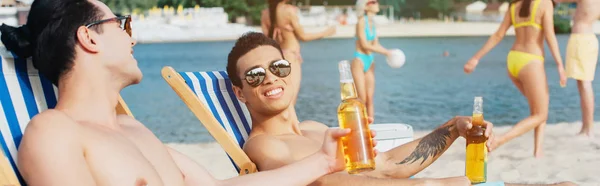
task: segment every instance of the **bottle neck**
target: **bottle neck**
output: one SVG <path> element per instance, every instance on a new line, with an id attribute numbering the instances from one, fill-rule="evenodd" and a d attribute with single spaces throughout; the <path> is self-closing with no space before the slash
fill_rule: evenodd
<path id="1" fill-rule="evenodd" d="M 341 100 L 356 98 L 358 97 L 354 82 L 352 81 L 342 81 L 341 83 L 340 81 L 341 91 Z"/>
<path id="2" fill-rule="evenodd" d="M 473 110 L 473 114 L 483 114 L 483 101 L 481 97 L 476 97 L 474 101 Z"/>

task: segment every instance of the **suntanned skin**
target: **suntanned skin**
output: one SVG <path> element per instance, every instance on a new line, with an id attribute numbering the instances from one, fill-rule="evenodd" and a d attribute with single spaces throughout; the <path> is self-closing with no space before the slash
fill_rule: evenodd
<path id="1" fill-rule="evenodd" d="M 459 135 L 456 125 L 457 122 L 462 122 L 461 126 L 466 127 L 470 118 L 463 117 L 452 119 L 429 135 L 386 152 L 380 152 L 376 158 L 376 170 L 358 175 L 352 175 L 342 172 L 325 176 L 317 180 L 313 185 L 345 185 L 349 184 L 364 185 L 392 185 L 405 184 L 410 185 L 428 183 L 442 183 L 452 185 L 468 185 L 469 181 L 465 177 L 461 177 L 441 179 L 397 179 L 400 178 L 407 178 L 424 169 L 439 157 Z M 265 122 L 264 125 L 255 125 L 247 143 L 244 149 L 250 157 L 257 165 L 260 170 L 269 170 L 275 168 L 294 162 L 310 153 L 316 151 L 322 140 L 318 139 L 328 127 L 321 123 L 313 121 L 305 121 L 297 125 L 287 125 L 280 123 L 273 123 Z M 296 127 L 299 127 L 299 132 L 294 132 Z"/>
<path id="2" fill-rule="evenodd" d="M 263 10 L 261 16 L 261 27 L 264 34 L 268 36 L 271 24 L 275 24 L 274 38 L 280 45 L 285 54 L 285 58 L 289 60 L 295 58 L 300 58 L 300 41 L 306 42 L 320 39 L 334 34 L 336 30 L 334 26 L 330 27 L 324 31 L 315 33 L 306 33 L 299 21 L 297 7 L 287 4 L 290 0 L 283 0 L 278 3 L 276 11 L 277 19 L 277 23 L 271 23 L 268 9 Z M 302 59 L 298 61 L 302 64 Z"/>
<path id="3" fill-rule="evenodd" d="M 309 33 L 305 32 L 303 27 L 299 22 L 297 7 L 287 4 L 290 0 L 283 0 L 277 4 L 276 12 L 277 18 L 275 23 L 271 23 L 268 7 L 261 12 L 261 25 L 262 33 L 269 36 L 269 30 L 272 24 L 274 24 L 273 39 L 279 43 L 284 55 L 285 59 L 296 64 L 295 68 L 293 70 L 292 76 L 297 76 L 299 82 L 301 78 L 301 64 L 304 62 L 300 52 L 300 41 L 306 42 L 320 39 L 332 35 L 336 32 L 336 28 L 334 26 L 330 27 L 324 31 L 315 33 Z M 293 115 L 294 119 L 299 122 L 296 115 Z M 294 106 L 297 100 L 293 100 L 293 104 Z M 294 91 L 299 92 L 299 86 L 298 88 Z M 293 105 L 291 109 L 295 109 Z"/>
<path id="4" fill-rule="evenodd" d="M 367 38 L 365 29 L 373 30 L 376 26 L 374 18 L 380 10 L 379 3 L 374 3 L 365 7 L 365 16 L 359 16 L 356 25 L 356 36 L 357 38 L 355 44 L 356 51 L 365 54 L 379 53 L 389 57 L 390 51 L 381 45 L 377 35 L 373 41 L 367 41 Z M 354 58 L 351 64 L 352 73 L 359 99 L 363 101 L 367 110 L 367 113 L 370 120 L 374 120 L 374 105 L 373 103 L 375 91 L 375 78 L 374 71 L 376 63 L 374 61 L 366 72 L 363 71 L 365 62 L 364 62 L 359 58 Z M 368 19 L 369 25 L 365 24 L 365 19 Z M 365 27 L 369 26 L 369 28 Z"/>
<path id="5" fill-rule="evenodd" d="M 281 78 L 267 72 L 262 84 L 255 88 L 249 86 L 243 79 L 245 72 L 257 66 L 266 67 L 271 62 L 282 58 L 278 50 L 269 46 L 260 46 L 247 53 L 238 60 L 236 78 L 242 79 L 242 86 L 234 86 L 234 91 L 238 99 L 246 105 L 252 118 L 253 128 L 248 140 L 244 146 L 244 150 L 261 171 L 270 170 L 295 162 L 311 153 L 315 152 L 322 143 L 323 132 L 329 128 L 325 125 L 315 121 L 305 121 L 298 123 L 295 119 L 295 111 L 290 106 L 297 95 L 296 89 L 299 84 L 296 76 L 291 75 Z M 465 177 L 460 177 L 436 179 L 408 179 L 431 164 L 460 136 L 464 136 L 466 130 L 472 127 L 471 117 L 454 117 L 426 136 L 385 152 L 378 153 L 376 160 L 376 170 L 356 175 L 352 175 L 342 172 L 325 175 L 310 185 L 462 185 L 470 185 L 470 181 Z M 486 130 L 485 135 L 489 137 L 488 146 L 494 141 L 492 130 L 493 125 L 486 121 Z M 279 89 L 278 93 L 269 94 Z"/>
<path id="6" fill-rule="evenodd" d="M 530 111 L 530 115 L 519 122 L 506 133 L 497 137 L 497 140 L 491 145 L 494 149 L 498 148 L 507 142 L 529 131 L 534 130 L 534 149 L 533 153 L 536 158 L 543 158 L 543 147 L 544 131 L 548 115 L 549 95 L 546 75 L 544 65 L 544 61 L 532 60 L 521 69 L 517 77 L 507 73 L 515 86 L 528 101 Z M 544 56 L 544 42 L 545 40 L 556 63 L 561 85 L 566 86 L 567 79 L 554 30 L 554 21 L 553 17 L 554 11 L 553 5 L 551 1 L 542 0 L 540 3 L 535 15 L 534 21 L 542 26 L 542 30 L 531 26 L 515 28 L 515 41 L 511 49 L 513 51 L 518 51 L 540 56 Z M 465 73 L 469 73 L 473 72 L 478 64 L 480 59 L 498 44 L 504 37 L 508 29 L 512 26 L 511 15 L 511 11 L 507 11 L 504 18 L 496 32 L 491 36 L 485 44 L 464 66 Z M 524 1 L 518 1 L 511 5 L 515 7 L 516 16 L 515 19 L 518 23 L 529 20 L 531 17 L 519 17 L 519 12 Z M 534 15 L 532 10 L 529 16 Z"/>
<path id="7" fill-rule="evenodd" d="M 447 122 L 431 133 L 419 139 L 386 152 L 379 152 L 376 158 L 376 171 L 353 175 L 341 172 L 324 176 L 310 185 L 344 186 L 349 185 L 443 185 L 470 185 L 470 181 L 465 177 L 440 178 L 436 179 L 418 178 L 407 179 L 421 171 L 435 161 L 459 136 L 457 122 L 459 127 L 468 127 L 469 117 L 456 117 Z M 299 124 L 300 133 L 288 132 L 281 132 L 284 130 L 273 130 L 276 123 L 265 128 L 255 126 L 244 149 L 260 170 L 268 170 L 292 163 L 312 152 L 316 150 L 321 140 L 318 139 L 328 127 L 314 121 L 305 121 Z M 575 184 L 568 182 L 563 182 L 550 185 L 562 185 L 567 186 Z M 528 184 L 518 184 L 506 183 L 507 186 L 524 186 Z M 492 135 L 490 131 L 486 131 L 486 135 Z M 488 123 L 488 127 L 492 127 L 492 123 Z M 268 132 L 276 134 L 272 135 Z"/>
<path id="8" fill-rule="evenodd" d="M 249 139 L 244 148 L 248 155 L 258 166 L 260 171 L 271 170 L 294 162 L 314 152 L 322 143 L 323 131 L 327 129 L 324 125 L 313 121 L 308 121 L 298 124 L 294 118 L 295 113 L 290 106 L 297 94 L 297 76 L 290 75 L 283 78 L 268 73 L 261 85 L 255 88 L 249 86 L 245 81 L 242 87 L 234 86 L 234 90 L 239 100 L 245 103 L 252 117 L 253 129 Z M 364 176 L 353 176 L 342 173 L 337 173 L 332 176 L 321 177 L 316 183 L 325 183 L 346 184 L 350 183 L 379 184 L 414 184 L 433 183 L 442 180 L 446 183 L 456 183 L 461 186 L 470 183 L 466 178 L 436 179 L 380 179 Z M 274 47 L 266 46 L 261 46 L 252 50 L 240 58 L 237 65 L 238 77 L 243 78 L 246 71 L 257 66 L 266 67 L 270 62 L 283 58 Z M 421 163 L 399 163 L 403 160 L 397 158 L 389 161 L 397 160 L 398 166 L 415 165 Z M 266 94 L 277 89 L 282 89 L 279 93 L 272 95 Z M 446 136 L 441 138 L 456 138 L 459 134 L 452 132 L 453 136 Z M 405 152 L 405 157 L 409 156 L 412 152 Z M 428 157 L 427 164 L 431 162 L 432 157 Z M 385 157 L 383 152 L 376 157 Z M 491 134 L 491 125 L 487 134 Z M 413 157 L 419 156 L 416 152 Z M 415 147 L 417 142 L 411 144 Z"/>
<path id="9" fill-rule="evenodd" d="M 593 33 L 593 26 L 595 22 L 597 22 L 600 17 L 600 0 L 556 0 L 556 2 L 577 2 L 577 7 L 573 19 L 572 34 L 586 34 Z M 592 131 L 594 119 L 594 102 L 595 102 L 593 90 L 592 83 L 591 81 L 587 81 L 577 80 L 578 89 L 580 94 L 580 98 L 582 114 L 582 121 L 583 125 L 579 134 L 591 137 L 593 137 L 593 133 Z"/>
<path id="10" fill-rule="evenodd" d="M 162 185 L 167 183 L 174 185 L 184 185 L 184 179 L 180 170 L 165 146 L 141 123 L 128 116 L 117 116 L 115 109 L 118 100 L 119 90 L 130 84 L 135 84 L 141 80 L 142 75 L 132 54 L 135 41 L 120 28 L 117 22 L 102 24 L 103 35 L 81 26 L 76 33 L 81 42 L 75 48 L 77 54 L 74 65 L 68 76 L 61 78 L 58 88 L 60 96 L 56 107 L 36 115 L 27 126 L 18 154 L 19 160 L 18 165 L 25 180 L 31 185 Z M 98 1 L 91 1 L 105 14 L 103 19 L 115 17 L 108 7 Z M 110 61 L 108 65 L 100 67 L 101 61 L 109 61 L 107 56 L 98 53 L 112 52 L 112 58 L 121 57 L 118 61 Z M 119 69 L 109 73 L 106 68 L 116 68 L 119 65 Z M 92 55 L 85 55 L 85 50 L 91 51 Z M 93 72 L 91 68 L 104 68 Z"/>
<path id="11" fill-rule="evenodd" d="M 18 153 L 18 166 L 24 179 L 28 185 L 59 186 L 71 185 L 82 186 L 147 186 L 181 186 L 185 185 L 192 186 L 204 185 L 209 186 L 232 185 L 255 186 L 268 185 L 306 185 L 326 174 L 343 170 L 343 161 L 337 152 L 338 138 L 346 135 L 351 131 L 339 129 L 331 129 L 324 135 L 322 148 L 307 156 L 297 163 L 274 170 L 236 177 L 226 180 L 216 180 L 204 168 L 184 155 L 164 145 L 151 131 L 138 121 L 128 115 L 117 115 L 115 110 L 118 100 L 119 93 L 123 88 L 141 81 L 142 74 L 133 55 L 133 46 L 137 43 L 120 26 L 117 22 L 107 22 L 100 25 L 102 34 L 82 26 L 77 29 L 75 51 L 75 58 L 68 74 L 60 76 L 58 85 L 59 97 L 55 108 L 44 111 L 32 118 L 25 131 Z M 101 1 L 89 0 L 103 12 L 103 19 L 116 17 Z"/>
<path id="12" fill-rule="evenodd" d="M 569 2 L 573 2 L 577 3 L 577 7 L 573 19 L 574 23 L 572 27 L 572 33 L 593 33 L 593 26 L 596 21 L 600 18 L 600 9 L 597 8 L 600 6 L 600 1 L 596 0 L 553 0 L 558 3 Z"/>
<path id="13" fill-rule="evenodd" d="M 405 179 L 419 172 L 435 161 L 450 145 L 459 136 L 460 127 L 469 127 L 470 117 L 456 117 L 447 122 L 433 132 L 426 136 L 383 153 L 379 152 L 376 158 L 376 170 L 359 175 L 350 175 L 344 172 L 340 172 L 322 177 L 310 185 L 437 185 L 471 185 L 466 177 L 459 177 L 436 179 Z M 289 120 L 288 114 L 272 118 L 257 126 L 253 116 L 253 129 L 245 146 L 244 150 L 257 165 L 261 171 L 274 169 L 292 163 L 316 150 L 323 141 L 319 139 L 328 127 L 321 123 L 313 121 L 304 121 L 297 125 L 292 124 Z M 570 185 L 571 183 L 566 182 L 555 185 Z M 485 135 L 492 135 L 489 129 Z M 492 123 L 488 123 L 488 128 L 492 127 Z"/>

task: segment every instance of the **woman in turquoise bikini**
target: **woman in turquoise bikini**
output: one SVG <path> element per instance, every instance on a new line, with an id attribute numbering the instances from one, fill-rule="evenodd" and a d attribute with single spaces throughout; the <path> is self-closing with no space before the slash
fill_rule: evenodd
<path id="1" fill-rule="evenodd" d="M 373 52 L 379 53 L 388 56 L 390 52 L 379 43 L 375 28 L 375 24 L 373 20 L 374 16 L 379 12 L 379 4 L 377 0 L 357 0 L 356 6 L 356 10 L 358 14 L 358 21 L 356 25 L 356 33 L 357 37 L 355 57 L 351 66 L 353 77 L 355 83 L 359 98 L 364 101 L 367 111 L 369 119 L 374 120 L 374 115 L 373 98 L 375 87 L 374 64 L 374 56 Z"/>

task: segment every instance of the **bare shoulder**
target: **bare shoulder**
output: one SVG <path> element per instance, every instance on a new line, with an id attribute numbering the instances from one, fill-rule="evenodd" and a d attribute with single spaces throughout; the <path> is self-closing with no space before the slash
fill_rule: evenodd
<path id="1" fill-rule="evenodd" d="M 86 149 L 84 140 L 85 136 L 84 130 L 81 125 L 66 114 L 58 110 L 50 109 L 40 113 L 33 117 L 26 129 L 18 151 L 18 166 L 23 177 L 31 185 L 88 185 L 93 184 L 93 178 L 86 164 L 85 153 Z"/>
<path id="2" fill-rule="evenodd" d="M 357 18 L 356 29 L 359 30 L 363 30 L 363 29 L 365 26 L 365 16 L 361 16 Z"/>
<path id="3" fill-rule="evenodd" d="M 365 25 L 365 18 L 366 20 L 365 16 L 359 16 L 357 19 L 357 23 L 355 24 L 360 25 Z"/>
<path id="4" fill-rule="evenodd" d="M 543 11 L 552 11 L 554 10 L 554 6 L 552 2 L 553 1 L 541 1 L 540 3 L 540 7 L 543 8 Z"/>
<path id="5" fill-rule="evenodd" d="M 284 4 L 283 9 L 287 16 L 291 16 L 296 17 L 298 13 L 298 7 L 297 7 L 293 5 L 285 5 Z"/>
<path id="6" fill-rule="evenodd" d="M 48 109 L 36 115 L 31 119 L 30 124 L 39 125 L 39 123 L 54 123 L 59 124 L 63 122 L 70 121 L 70 122 L 63 124 L 74 124 L 75 122 L 69 116 L 62 112 L 54 109 Z"/>
<path id="7" fill-rule="evenodd" d="M 33 117 L 26 128 L 21 142 L 19 148 L 18 154 L 20 159 L 25 159 L 36 158 L 40 155 L 50 153 L 55 155 L 60 155 L 60 153 L 67 153 L 67 151 L 76 150 L 74 147 L 80 147 L 79 133 L 79 127 L 75 121 L 65 114 L 57 110 L 50 109 L 42 112 Z M 20 161 L 18 162 L 22 163 L 25 161 Z"/>
<path id="8" fill-rule="evenodd" d="M 288 4 L 287 3 L 284 7 L 285 10 L 288 11 L 295 13 L 297 13 L 299 8 L 296 6 Z"/>
<path id="9" fill-rule="evenodd" d="M 271 152 L 275 152 L 278 154 L 282 154 L 289 153 L 289 148 L 285 142 L 273 136 L 265 134 L 261 134 L 248 139 L 243 148 L 246 153 L 250 156 L 257 155 L 271 154 Z"/>
<path id="10" fill-rule="evenodd" d="M 261 134 L 253 137 L 248 140 L 244 146 L 243 149 L 252 161 L 256 163 L 259 169 L 264 170 L 268 170 L 277 168 L 282 166 L 292 161 L 291 157 L 291 153 L 288 145 L 284 142 L 276 137 L 265 134 Z"/>
<path id="11" fill-rule="evenodd" d="M 28 124 L 25 130 L 23 139 L 23 143 L 31 142 L 29 140 L 39 141 L 35 139 L 41 138 L 54 137 L 61 135 L 61 139 L 72 137 L 76 137 L 75 136 L 77 129 L 77 123 L 68 116 L 62 112 L 53 109 L 49 109 L 38 114 L 33 117 Z"/>

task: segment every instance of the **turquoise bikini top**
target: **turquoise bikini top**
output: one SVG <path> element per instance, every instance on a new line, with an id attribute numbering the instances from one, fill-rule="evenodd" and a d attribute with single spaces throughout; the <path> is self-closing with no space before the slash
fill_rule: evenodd
<path id="1" fill-rule="evenodd" d="M 376 30 L 374 26 L 371 31 L 369 28 L 371 28 L 369 24 L 369 20 L 367 16 L 365 16 L 365 23 L 366 21 L 365 29 L 365 33 L 367 41 L 371 41 L 375 40 L 376 36 Z"/>

